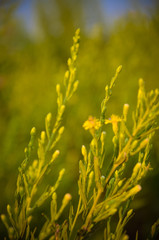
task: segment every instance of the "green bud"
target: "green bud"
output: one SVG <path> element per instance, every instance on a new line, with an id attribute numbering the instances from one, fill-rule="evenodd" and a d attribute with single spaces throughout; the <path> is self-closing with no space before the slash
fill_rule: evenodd
<path id="1" fill-rule="evenodd" d="M 80 28 L 78 28 L 75 33 L 75 36 L 78 36 L 80 33 Z"/>
<path id="2" fill-rule="evenodd" d="M 115 173 L 115 177 L 117 180 L 118 176 L 118 170 L 116 170 Z"/>
<path id="3" fill-rule="evenodd" d="M 105 176 L 103 174 L 101 177 L 101 181 L 103 188 L 105 184 Z"/>
<path id="4" fill-rule="evenodd" d="M 77 57 L 75 54 L 73 57 L 73 61 L 76 61 Z"/>
<path id="5" fill-rule="evenodd" d="M 25 146 L 24 153 L 26 154 L 28 152 L 28 148 L 26 147 Z"/>
<path id="6" fill-rule="evenodd" d="M 144 87 L 144 82 L 142 78 L 140 78 L 139 81 L 139 87 L 142 88 Z"/>
<path id="7" fill-rule="evenodd" d="M 79 82 L 80 81 L 76 80 L 73 85 L 73 91 L 75 92 L 77 90 L 79 83 Z"/>
<path id="8" fill-rule="evenodd" d="M 76 50 L 77 52 L 79 48 L 79 44 L 77 42 L 75 46 L 76 48 Z"/>
<path id="9" fill-rule="evenodd" d="M 70 201 L 72 198 L 71 194 L 67 193 L 66 193 L 62 201 L 62 204 L 58 212 L 55 217 L 55 220 L 57 220 L 60 216 L 62 213 L 64 209 Z"/>
<path id="10" fill-rule="evenodd" d="M 122 69 L 122 65 L 120 65 L 116 70 L 117 73 L 120 73 Z"/>
<path id="11" fill-rule="evenodd" d="M 67 193 L 66 193 L 63 200 L 62 204 L 67 205 L 68 203 L 72 198 L 71 194 Z"/>
<path id="12" fill-rule="evenodd" d="M 75 47 L 73 45 L 71 48 L 71 49 L 72 54 L 75 50 Z"/>
<path id="13" fill-rule="evenodd" d="M 124 180 L 125 179 L 121 180 L 118 182 L 118 186 L 121 187 L 124 181 Z"/>
<path id="14" fill-rule="evenodd" d="M 149 139 L 147 138 L 143 140 L 140 145 L 140 149 L 144 148 L 148 143 L 149 141 Z"/>
<path id="15" fill-rule="evenodd" d="M 46 121 L 49 123 L 50 123 L 52 118 L 52 114 L 50 113 L 48 113 L 46 117 Z"/>
<path id="16" fill-rule="evenodd" d="M 132 196 L 136 194 L 140 191 L 142 190 L 140 189 L 142 189 L 140 185 L 136 185 L 136 186 L 132 188 L 129 192 L 129 196 Z"/>
<path id="17" fill-rule="evenodd" d="M 36 170 L 36 168 L 38 164 L 38 160 L 34 160 L 32 165 L 34 170 L 35 168 Z"/>
<path id="18" fill-rule="evenodd" d="M 135 166 L 133 170 L 132 178 L 134 179 L 137 175 L 139 171 L 141 168 L 141 163 L 138 162 Z"/>
<path id="19" fill-rule="evenodd" d="M 131 216 L 133 212 L 133 209 L 130 209 L 127 213 L 127 217 Z"/>
<path id="20" fill-rule="evenodd" d="M 88 194 L 92 185 L 94 174 L 94 172 L 92 170 L 89 175 L 88 184 L 87 190 L 87 194 Z"/>
<path id="21" fill-rule="evenodd" d="M 65 78 L 68 78 L 69 77 L 69 73 L 68 69 L 65 73 Z"/>
<path id="22" fill-rule="evenodd" d="M 104 130 L 101 135 L 101 142 L 104 143 L 106 135 L 106 132 Z"/>
<path id="23" fill-rule="evenodd" d="M 60 114 L 62 115 L 65 109 L 65 105 L 62 105 L 60 109 Z"/>
<path id="24" fill-rule="evenodd" d="M 30 134 L 33 135 L 35 135 L 36 131 L 36 128 L 34 126 L 31 130 Z"/>
<path id="25" fill-rule="evenodd" d="M 58 133 L 61 135 L 64 131 L 64 126 L 63 126 L 59 129 Z"/>
<path id="26" fill-rule="evenodd" d="M 2 222 L 3 222 L 7 229 L 9 229 L 9 225 L 8 224 L 6 215 L 2 214 L 1 217 Z"/>
<path id="27" fill-rule="evenodd" d="M 50 163 L 51 163 L 59 156 L 60 152 L 61 151 L 57 150 L 53 153 Z"/>
<path id="28" fill-rule="evenodd" d="M 126 121 L 127 120 L 127 116 L 129 108 L 129 104 L 124 104 L 123 111 L 124 120 Z"/>
<path id="29" fill-rule="evenodd" d="M 7 207 L 7 211 L 10 216 L 11 213 L 11 207 L 8 203 Z"/>
<path id="30" fill-rule="evenodd" d="M 131 146 L 132 151 L 137 145 L 138 143 L 138 140 L 134 140 Z"/>
<path id="31" fill-rule="evenodd" d="M 128 235 L 124 235 L 122 239 L 123 240 L 129 240 L 129 236 Z"/>
<path id="32" fill-rule="evenodd" d="M 42 144 L 44 144 L 46 139 L 46 135 L 45 131 L 42 131 L 41 134 L 41 138 Z"/>
<path id="33" fill-rule="evenodd" d="M 68 62 L 68 66 L 71 66 L 72 62 L 71 58 L 69 58 L 67 64 Z"/>
<path id="34" fill-rule="evenodd" d="M 56 200 L 57 199 L 57 195 L 56 192 L 53 192 L 52 197 L 53 200 Z"/>
<path id="35" fill-rule="evenodd" d="M 60 84 L 57 84 L 56 87 L 56 91 L 59 95 L 60 91 Z"/>
<path id="36" fill-rule="evenodd" d="M 83 156 L 86 158 L 87 158 L 87 151 L 85 146 L 83 144 L 81 150 Z"/>
<path id="37" fill-rule="evenodd" d="M 65 172 L 65 171 L 64 167 L 60 172 L 59 175 L 60 180 L 61 179 Z"/>

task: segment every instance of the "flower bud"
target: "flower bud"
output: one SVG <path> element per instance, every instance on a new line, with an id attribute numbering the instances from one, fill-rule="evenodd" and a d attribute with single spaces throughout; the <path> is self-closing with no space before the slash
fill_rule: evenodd
<path id="1" fill-rule="evenodd" d="M 83 158 L 87 158 L 87 151 L 85 146 L 83 144 L 81 150 L 83 156 L 85 157 Z"/>
<path id="2" fill-rule="evenodd" d="M 36 131 L 36 128 L 34 126 L 31 130 L 30 134 L 33 135 L 35 135 Z"/>
<path id="3" fill-rule="evenodd" d="M 67 64 L 68 62 L 68 66 L 70 66 L 72 62 L 71 58 L 69 58 Z"/>
<path id="4" fill-rule="evenodd" d="M 104 143 L 106 135 L 106 132 L 104 130 L 101 135 L 101 142 Z"/>
<path id="5" fill-rule="evenodd" d="M 50 113 L 48 113 L 46 117 L 46 120 L 49 124 L 52 118 L 52 114 Z"/>
<path id="6" fill-rule="evenodd" d="M 56 91 L 59 95 L 60 91 L 60 84 L 57 84 L 56 87 Z"/>
<path id="7" fill-rule="evenodd" d="M 52 160 L 51 161 L 55 159 L 59 156 L 60 152 L 61 151 L 57 150 L 53 153 L 52 158 Z"/>
<path id="8" fill-rule="evenodd" d="M 63 126 L 58 130 L 60 131 L 58 131 L 60 135 L 64 132 L 64 126 Z"/>
<path id="9" fill-rule="evenodd" d="M 127 213 L 127 217 L 131 216 L 132 212 L 133 214 L 133 209 L 130 209 Z"/>
<path id="10" fill-rule="evenodd" d="M 42 144 L 44 144 L 46 139 L 46 135 L 45 131 L 42 131 L 41 134 L 41 138 Z"/>
<path id="11" fill-rule="evenodd" d="M 148 143 L 149 141 L 149 139 L 147 138 L 143 140 L 140 145 L 140 149 L 144 148 Z"/>
<path id="12" fill-rule="evenodd" d="M 139 87 L 142 88 L 144 87 L 144 82 L 142 78 L 140 78 L 139 81 Z"/>
<path id="13" fill-rule="evenodd" d="M 139 171 L 141 168 L 141 163 L 138 162 L 135 166 L 133 170 L 132 178 L 134 179 L 137 175 Z"/>
<path id="14" fill-rule="evenodd" d="M 72 198 L 71 194 L 67 193 L 66 193 L 63 200 L 64 201 L 62 202 L 67 204 Z"/>
<path id="15" fill-rule="evenodd" d="M 129 104 L 124 104 L 123 111 L 124 120 L 126 121 L 127 120 L 127 116 L 129 108 Z"/>
<path id="16" fill-rule="evenodd" d="M 60 114 L 62 115 L 65 109 L 65 105 L 62 105 L 60 109 Z"/>
<path id="17" fill-rule="evenodd" d="M 136 186 L 132 188 L 129 192 L 129 196 L 130 196 L 137 194 L 140 190 L 141 192 L 141 188 L 142 189 L 140 185 L 136 185 Z"/>
<path id="18" fill-rule="evenodd" d="M 80 81 L 76 80 L 73 85 L 73 91 L 75 92 L 77 90 L 79 83 L 79 82 Z"/>
<path id="19" fill-rule="evenodd" d="M 117 73 L 120 73 L 122 69 L 122 65 L 118 66 L 118 68 L 116 70 Z"/>
<path id="20" fill-rule="evenodd" d="M 137 145 L 138 143 L 138 140 L 134 140 L 131 146 L 132 151 Z"/>

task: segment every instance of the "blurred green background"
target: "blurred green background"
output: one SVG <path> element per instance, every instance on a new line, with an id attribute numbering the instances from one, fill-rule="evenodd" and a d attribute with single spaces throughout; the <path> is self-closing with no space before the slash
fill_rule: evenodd
<path id="1" fill-rule="evenodd" d="M 0 208 L 0 213 L 6 213 L 6 203 L 13 204 L 18 168 L 24 157 L 24 148 L 28 143 L 30 130 L 34 125 L 39 132 L 44 129 L 44 119 L 47 113 L 51 111 L 55 117 L 56 109 L 56 96 L 55 87 L 57 83 L 62 83 L 64 74 L 67 68 L 66 63 L 69 56 L 69 50 L 72 43 L 72 37 L 76 28 L 81 27 L 81 42 L 78 60 L 77 77 L 80 82 L 78 90 L 69 103 L 64 118 L 66 129 L 58 147 L 59 147 L 61 154 L 49 176 L 44 180 L 45 184 L 54 182 L 58 171 L 62 166 L 66 168 L 65 180 L 58 190 L 59 200 L 67 192 L 71 192 L 74 198 L 73 202 L 76 203 L 77 190 L 74 183 L 78 178 L 78 162 L 81 157 L 80 150 L 83 143 L 89 147 L 90 135 L 82 129 L 82 125 L 89 115 L 99 116 L 101 101 L 104 95 L 104 87 L 110 80 L 118 66 L 122 63 L 123 69 L 117 81 L 107 112 L 108 118 L 112 113 L 121 114 L 123 103 L 130 103 L 130 116 L 135 107 L 138 85 L 138 80 L 141 76 L 145 81 L 146 89 L 150 90 L 159 87 L 159 9 L 158 0 L 144 1 L 90 0 L 25 0 L 0 0 L 0 7 L 0 187 L 1 191 Z M 143 189 L 134 202 L 135 215 L 126 228 L 131 240 L 134 239 L 135 233 L 139 229 L 139 239 L 146 239 L 150 227 L 159 216 L 159 138 L 157 132 L 154 138 L 150 156 L 151 164 L 154 169 L 144 180 L 142 185 Z M 110 158 L 112 149 L 111 134 L 108 129 L 108 139 L 107 154 Z M 5 233 L 4 226 L 0 222 L 0 237 Z M 43 211 L 49 211 L 49 207 L 46 203 Z M 100 239 L 98 234 L 93 238 Z"/>

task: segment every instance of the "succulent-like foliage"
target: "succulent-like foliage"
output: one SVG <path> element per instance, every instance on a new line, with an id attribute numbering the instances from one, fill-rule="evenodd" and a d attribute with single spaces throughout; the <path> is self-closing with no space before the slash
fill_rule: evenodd
<path id="1" fill-rule="evenodd" d="M 114 114 L 108 119 L 106 112 L 108 102 L 111 96 L 115 81 L 122 68 L 121 66 L 118 67 L 109 85 L 105 86 L 105 96 L 101 105 L 101 113 L 99 118 L 90 116 L 83 124 L 83 128 L 89 131 L 91 135 L 90 145 L 88 149 L 83 145 L 81 149 L 82 154 L 82 158 L 79 162 L 78 197 L 78 203 L 76 208 L 71 202 L 68 218 L 61 223 L 57 221 L 72 198 L 71 194 L 65 193 L 60 207 L 57 206 L 57 196 L 56 191 L 62 179 L 65 169 L 61 169 L 57 181 L 52 185 L 48 186 L 39 198 L 38 191 L 39 185 L 45 175 L 52 166 L 52 164 L 57 158 L 60 153 L 56 146 L 60 139 L 64 130 L 62 120 L 66 105 L 78 87 L 78 82 L 76 79 L 76 62 L 79 46 L 79 30 L 77 30 L 73 39 L 73 45 L 71 48 L 71 58 L 68 59 L 68 69 L 64 76 L 65 93 L 63 95 L 59 83 L 56 87 L 57 97 L 57 113 L 55 121 L 52 120 L 52 114 L 49 112 L 45 119 L 45 131 L 42 131 L 38 140 L 37 159 L 33 158 L 32 150 L 35 146 L 36 134 L 36 129 L 32 127 L 30 141 L 25 151 L 25 158 L 20 167 L 17 182 L 14 207 L 7 205 L 8 218 L 2 214 L 1 218 L 7 229 L 9 239 L 40 239 L 38 240 L 47 239 L 85 239 L 98 223 L 105 221 L 104 240 L 126 240 L 128 237 L 125 232 L 125 225 L 133 215 L 133 209 L 130 209 L 130 203 L 134 197 L 141 189 L 141 180 L 151 168 L 148 159 L 151 143 L 151 139 L 154 133 L 158 128 L 156 121 L 159 111 L 159 91 L 157 90 L 146 93 L 143 80 L 139 78 L 139 89 L 137 99 L 137 105 L 136 109 L 133 113 L 133 125 L 132 130 L 128 128 L 127 124 L 129 105 L 124 103 L 122 115 L 120 116 Z M 46 218 L 44 225 L 38 231 L 36 235 L 36 226 L 32 227 L 32 220 L 35 210 L 41 206 L 48 198 L 51 198 L 50 207 L 50 216 Z M 113 136 L 112 142 L 114 149 L 111 160 L 107 159 L 106 152 L 106 134 L 105 130 L 108 124 L 112 125 Z M 133 168 L 129 176 L 125 175 L 128 161 L 136 161 L 133 159 L 138 159 Z M 112 218 L 115 214 L 120 216 L 115 229 L 111 227 Z M 155 237 L 155 229 L 157 229 L 158 221 L 152 227 L 151 235 Z M 109 166 L 105 169 L 105 161 L 109 162 Z M 82 217 L 82 222 L 77 220 Z M 52 155 L 50 159 L 50 152 Z"/>

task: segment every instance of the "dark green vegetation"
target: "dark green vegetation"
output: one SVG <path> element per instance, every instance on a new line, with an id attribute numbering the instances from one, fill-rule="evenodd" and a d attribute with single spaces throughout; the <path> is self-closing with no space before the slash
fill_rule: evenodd
<path id="1" fill-rule="evenodd" d="M 0 168 L 0 186 L 3 191 L 3 197 L 1 197 L 0 213 L 6 213 L 6 203 L 12 204 L 16 184 L 17 170 L 24 157 L 23 149 L 27 144 L 29 140 L 29 131 L 33 126 L 37 126 L 37 131 L 41 131 L 44 127 L 44 119 L 47 113 L 56 111 L 56 101 L 55 88 L 56 84 L 63 81 L 63 75 L 66 69 L 66 61 L 69 55 L 69 48 L 73 33 L 76 26 L 80 26 L 81 30 L 85 28 L 85 23 L 79 10 L 80 6 L 74 8 L 69 5 L 66 5 L 65 1 L 59 1 L 60 22 L 62 29 L 59 34 L 55 34 L 56 19 L 52 19 L 52 15 L 46 14 L 48 10 L 42 7 L 38 6 L 39 25 L 42 33 L 42 37 L 32 40 L 24 30 L 19 21 L 14 16 L 16 5 L 1 9 L 0 20 L 0 111 L 0 151 L 1 155 Z M 110 80 L 117 66 L 123 64 L 123 70 L 119 77 L 107 110 L 107 118 L 113 113 L 121 114 L 123 104 L 128 102 L 130 106 L 130 111 L 134 110 L 136 102 L 136 94 L 138 87 L 138 78 L 142 77 L 146 85 L 146 89 L 150 90 L 158 87 L 158 81 L 159 71 L 158 64 L 159 50 L 158 46 L 159 38 L 159 22 L 158 7 L 149 17 L 137 12 L 123 17 L 108 33 L 106 27 L 101 24 L 92 31 L 92 35 L 83 30 L 81 34 L 81 44 L 78 62 L 78 68 L 77 75 L 80 82 L 78 92 L 69 103 L 68 110 L 64 116 L 64 119 L 66 128 L 62 142 L 61 156 L 56 167 L 57 169 L 66 168 L 65 180 L 58 193 L 59 197 L 63 198 L 63 191 L 72 193 L 74 201 L 76 193 L 73 188 L 73 183 L 78 179 L 78 162 L 81 157 L 80 153 L 80 149 L 83 143 L 89 144 L 90 139 L 88 134 L 81 130 L 82 125 L 89 115 L 99 115 L 99 108 L 103 95 L 102 89 Z M 151 166 L 154 170 L 150 172 L 142 185 L 142 191 L 134 201 L 135 215 L 132 220 L 134 227 L 132 230 L 132 221 L 128 227 L 128 232 L 134 236 L 138 228 L 140 239 L 145 239 L 146 233 L 149 228 L 159 216 L 159 209 L 158 205 L 159 197 L 158 193 L 159 145 L 157 133 L 153 141 L 153 147 L 150 153 Z M 58 170 L 55 175 L 50 173 L 44 181 L 49 182 L 57 178 Z M 111 154 L 112 146 L 108 144 L 107 149 L 107 155 Z M 3 235 L 3 227 L 1 224 L 2 233 Z M 50 5 L 47 9 L 52 9 Z M 112 136 L 110 132 L 110 142 Z"/>

